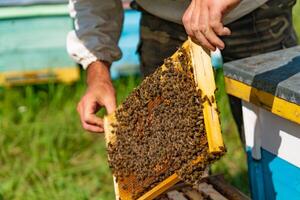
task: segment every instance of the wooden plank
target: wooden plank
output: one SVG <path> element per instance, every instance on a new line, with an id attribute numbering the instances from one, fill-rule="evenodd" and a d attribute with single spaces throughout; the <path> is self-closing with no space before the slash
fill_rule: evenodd
<path id="1" fill-rule="evenodd" d="M 255 88 L 243 83 L 227 77 L 225 77 L 225 87 L 228 94 L 232 95 L 241 99 L 245 101 L 250 102 L 267 110 L 279 116 L 294 122 L 300 124 L 300 106 L 297 104 L 292 103 L 288 101 L 275 96 L 271 94 Z"/>
<path id="2" fill-rule="evenodd" d="M 115 134 L 113 134 L 113 129 L 112 124 L 116 122 L 115 113 L 113 113 L 104 117 L 104 123 L 105 137 L 106 145 L 108 145 L 108 143 L 114 143 L 116 139 Z M 118 200 L 120 199 L 119 188 L 118 181 L 117 183 L 116 178 L 117 177 L 113 176 L 114 189 L 115 193 L 115 199 Z"/>
<path id="3" fill-rule="evenodd" d="M 197 85 L 197 88 L 201 90 L 202 99 L 206 101 L 203 102 L 203 110 L 204 120 L 207 136 L 209 147 L 209 151 L 212 153 L 222 152 L 224 149 L 224 145 L 222 136 L 218 110 L 215 98 L 216 85 L 215 83 L 214 74 L 211 62 L 210 52 L 207 50 L 196 44 L 189 39 L 190 43 L 192 63 L 193 63 L 194 75 L 195 80 Z"/>
<path id="4" fill-rule="evenodd" d="M 161 194 L 166 191 L 171 187 L 180 181 L 180 180 L 177 174 L 174 174 L 172 175 L 160 183 L 155 187 L 151 190 L 146 193 L 141 197 L 137 200 L 151 200 L 155 198 Z"/>
<path id="5" fill-rule="evenodd" d="M 231 200 L 250 200 L 250 198 L 241 192 L 236 188 L 226 182 L 223 176 L 224 175 L 216 175 L 214 176 L 210 176 L 206 178 L 208 184 L 211 184 L 216 190 L 227 198 Z"/>
<path id="6" fill-rule="evenodd" d="M 50 81 L 58 82 L 71 83 L 76 81 L 79 80 L 80 75 L 78 67 L 74 66 L 75 67 L 58 67 L 50 69 L 37 70 L 27 71 L 17 71 L 1 72 L 0 75 L 0 86 L 4 86 L 8 87 L 10 86 L 27 84 L 46 83 Z"/>
<path id="7" fill-rule="evenodd" d="M 112 133 L 113 129 L 112 124 L 116 122 L 115 112 L 111 114 L 104 117 L 104 124 L 105 136 L 106 144 L 110 143 L 114 144 L 114 143 L 116 139 L 116 138 L 115 134 Z"/>

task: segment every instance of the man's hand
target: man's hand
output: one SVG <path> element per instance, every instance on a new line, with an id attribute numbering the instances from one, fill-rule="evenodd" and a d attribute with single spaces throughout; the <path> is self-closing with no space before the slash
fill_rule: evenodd
<path id="1" fill-rule="evenodd" d="M 100 61 L 96 61 L 89 65 L 87 72 L 87 83 L 88 87 L 86 92 L 78 104 L 77 109 L 80 116 L 81 122 L 84 129 L 91 132 L 103 132 L 104 130 L 103 124 L 103 120 L 95 115 L 103 105 L 109 114 L 113 112 L 116 108 L 116 100 L 114 88 L 111 81 L 109 73 L 109 65 L 105 63 Z"/>
<path id="2" fill-rule="evenodd" d="M 185 12 L 182 19 L 185 28 L 188 35 L 197 43 L 213 51 L 217 48 L 224 49 L 225 45 L 223 41 L 218 36 L 223 36 L 230 35 L 231 31 L 226 27 L 223 26 L 222 20 L 224 16 L 236 6 L 240 3 L 240 0 L 192 0 L 188 8 Z"/>

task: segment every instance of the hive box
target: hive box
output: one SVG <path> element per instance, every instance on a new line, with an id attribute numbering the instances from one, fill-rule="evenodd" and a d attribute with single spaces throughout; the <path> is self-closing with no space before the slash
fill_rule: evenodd
<path id="1" fill-rule="evenodd" d="M 228 93 L 243 100 L 243 114 L 249 174 L 252 196 L 253 200 L 274 200 L 272 199 L 293 200 L 300 199 L 300 158 L 299 154 L 300 150 L 300 46 L 291 48 L 257 56 L 231 62 L 225 64 L 224 68 L 226 87 Z"/>
<path id="2" fill-rule="evenodd" d="M 54 1 L 22 1 L 4 1 L 0 3 L 0 85 L 11 85 L 29 83 L 36 83 L 52 81 L 60 81 L 69 83 L 75 81 L 79 78 L 79 70 L 77 66 L 69 57 L 66 51 L 65 42 L 68 31 L 72 29 L 72 21 L 69 16 L 66 2 L 62 4 L 49 4 L 40 4 L 43 3 L 50 3 Z M 10 2 L 14 6 L 8 6 Z M 22 7 L 16 5 L 27 5 Z"/>

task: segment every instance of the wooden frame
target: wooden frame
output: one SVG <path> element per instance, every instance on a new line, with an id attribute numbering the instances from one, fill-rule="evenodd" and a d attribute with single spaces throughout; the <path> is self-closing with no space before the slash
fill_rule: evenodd
<path id="1" fill-rule="evenodd" d="M 216 87 L 215 82 L 213 70 L 211 63 L 210 52 L 204 49 L 190 40 L 187 40 L 182 46 L 182 47 L 191 51 L 192 63 L 194 71 L 194 77 L 196 82 L 197 88 L 201 90 L 201 93 L 203 101 L 203 111 L 205 127 L 206 129 L 210 153 L 218 153 L 224 151 L 224 146 L 222 137 L 221 133 L 221 129 L 215 96 Z M 137 200 L 149 200 L 153 199 L 161 194 L 180 181 L 179 176 L 175 173 L 160 183 L 155 187 L 147 192 Z M 112 133 L 113 127 L 110 125 L 115 122 L 115 118 L 114 113 L 104 118 L 104 124 L 106 141 L 107 143 L 112 142 L 116 139 L 116 136 Z M 124 200 L 131 200 L 130 194 L 128 192 L 124 191 L 119 188 L 117 183 L 115 181 L 115 191 L 117 200 L 120 196 Z M 199 157 L 198 160 L 192 161 L 192 165 L 198 162 L 203 158 Z M 175 58 L 178 56 L 178 52 L 175 52 L 171 58 Z M 163 64 L 161 68 L 165 68 Z"/>

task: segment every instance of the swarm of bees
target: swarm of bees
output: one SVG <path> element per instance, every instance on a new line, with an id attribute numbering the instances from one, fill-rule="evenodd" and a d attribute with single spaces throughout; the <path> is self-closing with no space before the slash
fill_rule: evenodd
<path id="1" fill-rule="evenodd" d="M 177 173 L 183 181 L 193 184 L 197 183 L 201 179 L 204 170 L 208 164 L 217 159 L 220 155 L 213 155 L 208 154 L 208 144 L 206 135 L 202 110 L 202 101 L 216 101 L 213 99 L 205 98 L 201 98 L 201 91 L 196 89 L 190 58 L 190 54 L 184 49 L 179 49 L 179 55 L 177 59 L 171 58 L 166 59 L 163 66 L 159 68 L 151 75 L 144 79 L 140 86 L 133 91 L 116 111 L 116 123 L 112 124 L 116 138 L 116 142 L 108 144 L 108 151 L 109 163 L 113 173 L 118 182 L 123 182 L 121 189 L 135 191 L 132 198 L 137 199 L 142 194 L 156 186 L 157 184 L 173 174 Z M 195 160 L 200 157 L 202 157 L 201 161 L 195 162 L 192 166 L 191 161 Z M 133 180 L 124 184 L 125 179 Z M 133 190 L 138 187 L 142 190 Z"/>

